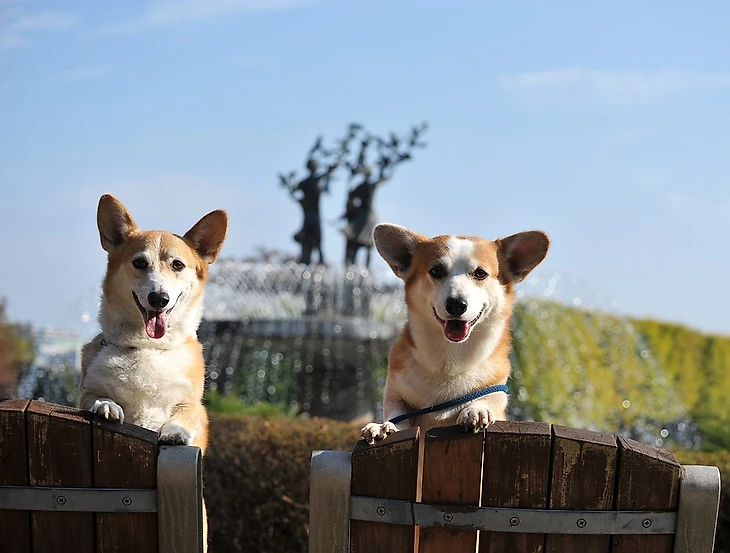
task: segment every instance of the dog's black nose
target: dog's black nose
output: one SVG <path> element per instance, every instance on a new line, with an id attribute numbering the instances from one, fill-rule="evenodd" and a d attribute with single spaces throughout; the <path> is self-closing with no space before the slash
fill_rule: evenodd
<path id="1" fill-rule="evenodd" d="M 147 299 L 150 306 L 155 309 L 161 309 L 168 305 L 169 301 L 169 295 L 163 292 L 159 293 L 155 292 L 151 292 L 148 296 Z"/>
<path id="2" fill-rule="evenodd" d="M 446 301 L 445 306 L 447 313 L 452 316 L 457 317 L 462 315 L 466 311 L 468 306 L 467 302 L 463 298 L 457 297 L 449 297 Z"/>

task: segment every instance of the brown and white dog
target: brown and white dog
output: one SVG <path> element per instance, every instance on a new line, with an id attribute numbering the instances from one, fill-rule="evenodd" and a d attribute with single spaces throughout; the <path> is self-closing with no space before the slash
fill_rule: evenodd
<path id="1" fill-rule="evenodd" d="M 388 421 L 396 416 L 455 399 L 484 388 L 506 383 L 511 371 L 509 356 L 511 345 L 510 323 L 514 296 L 514 285 L 524 279 L 544 258 L 549 247 L 549 237 L 541 231 L 527 231 L 494 241 L 473 237 L 446 235 L 429 238 L 397 225 L 381 224 L 373 230 L 376 248 L 398 277 L 404 281 L 408 320 L 390 352 L 383 404 L 383 423 L 370 423 L 362 429 L 362 437 L 373 443 L 398 430 L 414 426 L 428 427 L 458 424 L 478 432 L 493 422 L 506 418 L 507 394 L 500 391 L 443 411 L 426 414 L 394 424 Z"/>
<path id="2" fill-rule="evenodd" d="M 208 420 L 202 401 L 205 373 L 202 346 L 195 335 L 202 316 L 203 296 L 209 264 L 216 260 L 227 232 L 228 217 L 225 211 L 217 210 L 206 215 L 182 237 L 166 231 L 141 231 L 123 205 L 111 195 L 103 195 L 99 202 L 97 220 L 102 248 L 108 252 L 108 264 L 103 286 L 99 319 L 102 333 L 83 347 L 80 406 L 108 419 L 129 422 L 157 432 L 161 443 L 196 445 L 204 452 L 207 444 Z"/>

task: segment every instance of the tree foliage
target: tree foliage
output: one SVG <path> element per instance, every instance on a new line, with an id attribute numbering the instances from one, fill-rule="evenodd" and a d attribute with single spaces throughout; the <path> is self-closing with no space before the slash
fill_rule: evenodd
<path id="1" fill-rule="evenodd" d="M 14 396 L 21 370 L 25 366 L 33 361 L 33 350 L 31 342 L 21 337 L 14 326 L 9 323 L 6 314 L 6 302 L 0 298 L 0 396 Z"/>

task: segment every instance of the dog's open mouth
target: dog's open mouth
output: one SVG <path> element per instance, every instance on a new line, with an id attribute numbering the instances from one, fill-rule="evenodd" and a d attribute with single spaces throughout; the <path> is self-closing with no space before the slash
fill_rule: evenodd
<path id="1" fill-rule="evenodd" d="M 433 312 L 438 322 L 442 325 L 445 337 L 452 342 L 462 342 L 469 336 L 471 329 L 481 317 L 486 309 L 486 305 L 484 305 L 476 317 L 470 321 L 466 321 L 455 319 L 444 320 L 439 316 L 433 307 Z"/>
<path id="2" fill-rule="evenodd" d="M 174 308 L 177 303 L 177 300 L 175 303 L 170 309 L 159 311 L 148 310 L 143 307 L 137 295 L 132 291 L 133 296 L 138 307 L 144 318 L 146 332 L 149 337 L 155 339 L 160 339 L 165 335 L 167 328 L 167 320 L 170 313 Z"/>

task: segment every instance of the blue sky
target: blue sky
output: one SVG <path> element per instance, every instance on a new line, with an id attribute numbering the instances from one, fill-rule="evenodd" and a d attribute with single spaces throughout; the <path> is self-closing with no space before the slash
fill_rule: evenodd
<path id="1" fill-rule="evenodd" d="M 307 150 L 318 133 L 331 140 L 342 135 L 348 121 L 359 121 L 376 133 L 407 130 L 411 124 L 428 120 L 427 148 L 377 192 L 379 218 L 431 235 L 451 233 L 496 237 L 534 228 L 546 230 L 554 241 L 547 259 L 534 273 L 540 283 L 560 274 L 560 298 L 622 313 L 685 323 L 702 330 L 730 335 L 730 299 L 728 295 L 730 210 L 730 5 L 715 1 L 691 6 L 685 2 L 495 2 L 231 0 L 129 1 L 123 2 L 0 0 L 0 254 L 0 295 L 7 298 L 10 318 L 45 325 L 79 327 L 82 311 L 94 311 L 106 260 L 95 228 L 98 197 L 108 191 L 124 201 L 141 227 L 185 231 L 208 211 L 222 207 L 230 212 L 231 225 L 223 256 L 248 256 L 261 244 L 295 253 L 292 237 L 302 222 L 299 208 L 277 184 L 278 171 L 301 170 Z M 332 222 L 343 212 L 347 185 L 340 179 L 323 203 L 326 254 L 331 262 L 342 260 L 345 242 Z"/>

